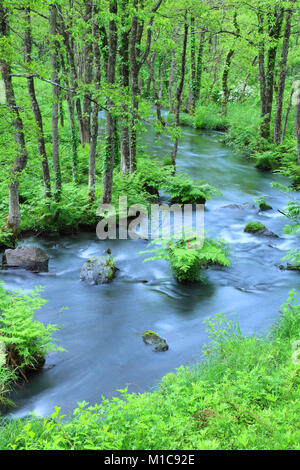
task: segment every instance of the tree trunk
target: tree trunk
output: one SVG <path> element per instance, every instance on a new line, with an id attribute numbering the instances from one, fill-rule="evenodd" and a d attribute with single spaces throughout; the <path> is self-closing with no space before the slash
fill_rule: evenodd
<path id="1" fill-rule="evenodd" d="M 160 100 L 160 88 L 158 88 L 155 75 L 155 66 L 154 68 L 155 60 L 155 53 L 153 53 L 150 59 L 149 68 L 151 79 L 152 80 L 154 96 L 156 109 L 157 121 L 158 122 L 160 123 L 161 127 L 165 127 L 166 124 L 162 117 L 161 112 L 161 108 L 162 108 Z"/>
<path id="2" fill-rule="evenodd" d="M 92 17 L 92 2 L 93 1 L 89 0 L 85 2 L 85 12 L 84 19 L 87 25 L 87 33 L 85 38 L 84 55 L 84 63 L 83 67 L 84 73 L 84 84 L 86 88 L 84 95 L 83 104 L 83 144 L 90 143 L 91 135 L 91 99 L 90 93 L 87 89 L 92 82 L 93 62 L 93 47 L 92 42 L 90 38 L 91 23 Z"/>
<path id="3" fill-rule="evenodd" d="M 227 108 L 228 100 L 230 95 L 230 91 L 228 87 L 228 77 L 231 64 L 231 61 L 235 51 L 232 49 L 230 49 L 226 57 L 225 65 L 222 77 L 222 87 L 223 93 L 222 112 L 223 116 L 226 116 L 227 112 Z"/>
<path id="4" fill-rule="evenodd" d="M 285 137 L 288 120 L 290 112 L 293 102 L 293 98 L 295 91 L 295 86 L 293 85 L 291 90 L 289 102 L 286 112 L 283 128 L 281 138 L 281 143 L 283 142 Z"/>
<path id="5" fill-rule="evenodd" d="M 188 29 L 188 25 L 185 21 L 184 28 L 184 34 L 182 54 L 181 65 L 181 76 L 180 83 L 177 90 L 176 97 L 175 120 L 175 126 L 179 128 L 180 122 L 180 111 L 182 95 L 183 88 L 185 76 L 186 55 L 187 45 Z M 176 159 L 178 148 L 178 138 L 176 137 L 173 148 L 172 155 L 172 163 L 175 169 L 176 165 Z"/>
<path id="6" fill-rule="evenodd" d="M 274 143 L 280 144 L 281 138 L 282 113 L 284 94 L 285 84 L 287 73 L 287 63 L 289 48 L 289 44 L 291 28 L 291 23 L 292 11 L 287 9 L 286 16 L 286 20 L 284 34 L 284 39 L 283 41 L 281 58 L 279 79 L 278 84 L 278 89 L 276 103 L 276 111 L 274 125 Z"/>
<path id="7" fill-rule="evenodd" d="M 95 200 L 95 178 L 96 174 L 95 170 L 97 145 L 99 125 L 99 112 L 98 97 L 94 95 L 94 101 L 93 106 L 91 128 L 91 134 L 89 154 L 89 193 L 90 203 L 93 203 Z M 99 28 L 96 20 L 94 17 L 93 21 L 93 41 L 94 61 L 95 77 L 94 75 L 95 87 L 96 92 L 100 89 L 101 73 L 101 54 L 99 46 Z M 98 11 L 97 6 L 94 6 L 94 16 Z"/>
<path id="8" fill-rule="evenodd" d="M 46 150 L 44 135 L 43 122 L 39 104 L 37 100 L 35 90 L 34 79 L 31 75 L 27 79 L 27 85 L 32 109 L 37 128 L 37 137 L 38 149 L 41 160 L 42 171 L 44 188 L 46 197 L 51 197 L 51 188 L 50 175 Z M 31 64 L 32 42 L 31 23 L 31 19 L 30 10 L 28 7 L 25 12 L 25 17 L 27 24 L 25 32 L 25 62 L 29 65 Z"/>
<path id="9" fill-rule="evenodd" d="M 129 58 L 129 31 L 126 26 L 126 22 L 128 13 L 128 0 L 122 0 L 121 4 L 122 12 L 122 27 L 120 51 L 121 62 L 120 67 L 120 83 L 124 94 L 128 96 L 130 81 Z M 121 132 L 121 173 L 130 173 L 130 138 L 128 121 L 129 113 L 129 108 L 125 98 L 122 108 L 123 117 L 122 115 L 120 134 Z"/>
<path id="10" fill-rule="evenodd" d="M 170 113 L 173 113 L 174 109 L 173 100 L 173 94 L 174 82 L 175 84 L 177 80 L 176 73 L 177 66 L 176 53 L 176 48 L 175 48 L 172 54 L 172 56 L 170 72 L 169 86 L 168 90 L 169 96 L 169 109 Z M 179 27 L 177 26 L 174 32 L 173 40 L 176 44 L 179 32 Z"/>
<path id="11" fill-rule="evenodd" d="M 19 113 L 19 109 L 16 104 L 16 100 L 11 75 L 11 68 L 6 59 L 0 56 L 0 67 L 5 90 L 6 104 L 10 110 L 13 116 L 13 121 L 12 123 L 15 129 L 15 138 L 18 148 L 18 154 L 14 162 L 10 171 L 10 177 L 11 181 L 9 187 L 9 211 L 7 223 L 7 228 L 13 231 L 14 234 L 17 234 L 19 228 L 21 216 L 20 217 L 19 194 L 19 179 L 26 166 L 28 158 L 26 147 L 22 120 Z M 9 35 L 8 14 L 7 10 L 0 4 L 0 39 L 8 40 Z"/>
<path id="12" fill-rule="evenodd" d="M 114 104 L 112 100 L 108 97 L 107 102 L 106 135 L 105 165 L 104 174 L 104 179 L 102 199 L 102 204 L 110 204 L 112 197 L 113 171 L 114 167 L 114 162 L 116 151 L 116 120 L 112 113 Z M 117 33 L 117 29 L 115 17 L 117 14 L 117 0 L 110 0 L 110 11 L 111 19 L 109 23 L 109 47 L 107 73 L 107 86 L 114 85 L 115 81 L 116 69 L 117 43 L 118 38 Z"/>
<path id="13" fill-rule="evenodd" d="M 201 31 L 200 36 L 200 40 L 198 52 L 197 66 L 196 71 L 195 84 L 194 91 L 195 107 L 200 97 L 201 82 L 202 78 L 203 58 L 204 45 L 205 33 L 204 31 Z"/>
<path id="14" fill-rule="evenodd" d="M 53 98 L 52 111 L 52 154 L 55 185 L 55 189 L 54 196 L 56 201 L 59 201 L 61 196 L 61 174 L 59 156 L 59 132 L 58 128 L 59 114 L 59 87 L 55 84 L 59 82 L 58 63 L 58 56 L 59 44 L 55 37 L 57 33 L 57 6 L 53 3 L 50 7 L 50 19 L 49 17 L 50 25 L 51 49 L 51 57 L 52 79 L 53 84 L 52 87 Z"/>
<path id="15" fill-rule="evenodd" d="M 296 95 L 296 103 L 295 122 L 295 132 L 297 140 L 297 147 L 298 163 L 300 168 L 300 83 L 298 82 L 297 81 L 296 86 L 297 87 L 295 91 Z"/>
<path id="16" fill-rule="evenodd" d="M 269 19 L 268 21 L 269 25 L 268 33 L 271 44 L 268 51 L 268 55 L 267 72 L 265 82 L 265 96 L 264 103 L 265 107 L 261 127 L 261 136 L 267 139 L 271 138 L 270 137 L 270 126 L 272 113 L 273 101 L 274 79 L 274 75 L 278 45 L 283 18 L 283 8 L 275 7 L 274 14 L 268 13 Z"/>

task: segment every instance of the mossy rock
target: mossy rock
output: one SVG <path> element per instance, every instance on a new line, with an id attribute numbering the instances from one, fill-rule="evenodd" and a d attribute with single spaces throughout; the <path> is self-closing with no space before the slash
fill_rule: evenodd
<path id="1" fill-rule="evenodd" d="M 279 269 L 281 270 L 298 271 L 300 272 L 300 265 L 294 265 L 289 263 L 285 266 L 283 265 L 279 265 Z"/>
<path id="2" fill-rule="evenodd" d="M 244 232 L 257 235 L 269 237 L 278 238 L 278 236 L 274 233 L 266 228 L 264 225 L 259 222 L 255 222 L 251 221 L 245 226 L 244 231 Z"/>
<path id="3" fill-rule="evenodd" d="M 269 205 L 269 204 L 265 202 L 261 202 L 259 205 L 260 212 L 261 211 L 266 211 L 274 209 Z"/>
<path id="4" fill-rule="evenodd" d="M 256 233 L 262 230 L 267 230 L 265 226 L 259 222 L 254 222 L 250 221 L 252 222 L 247 223 L 244 229 L 244 232 L 249 233 Z"/>
<path id="5" fill-rule="evenodd" d="M 153 351 L 156 352 L 163 352 L 168 351 L 169 347 L 165 339 L 161 338 L 158 334 L 150 330 L 148 330 L 144 332 L 142 336 L 143 340 L 146 345 L 154 345 Z"/>
<path id="6" fill-rule="evenodd" d="M 87 260 L 83 266 L 81 272 L 80 279 L 94 285 L 110 283 L 114 278 L 117 270 L 113 257 L 110 253 L 108 256 L 104 256 L 92 258 Z"/>

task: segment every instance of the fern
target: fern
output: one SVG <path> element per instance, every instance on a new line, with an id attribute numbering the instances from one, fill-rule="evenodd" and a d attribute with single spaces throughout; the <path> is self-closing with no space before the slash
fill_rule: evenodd
<path id="1" fill-rule="evenodd" d="M 179 240 L 172 238 L 169 240 L 158 239 L 151 242 L 149 246 L 159 243 L 161 245 L 141 253 L 152 253 L 156 255 L 146 259 L 145 261 L 163 259 L 169 262 L 174 275 L 179 282 L 193 282 L 201 279 L 201 272 L 202 268 L 211 265 L 229 266 L 229 251 L 224 241 L 205 238 L 204 245 L 200 248 L 193 248 L 191 240 L 187 238 Z"/>

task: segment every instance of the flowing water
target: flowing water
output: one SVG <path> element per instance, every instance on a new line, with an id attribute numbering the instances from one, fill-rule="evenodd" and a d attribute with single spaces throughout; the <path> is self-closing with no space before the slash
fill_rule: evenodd
<path id="1" fill-rule="evenodd" d="M 195 179 L 204 178 L 222 191 L 222 195 L 207 202 L 205 213 L 205 229 L 214 236 L 225 238 L 231 245 L 231 268 L 211 268 L 207 273 L 207 284 L 179 285 L 173 278 L 165 261 L 156 261 L 143 264 L 144 255 L 137 254 L 148 246 L 145 240 L 99 241 L 94 233 L 85 233 L 57 238 L 30 238 L 21 242 L 42 247 L 51 257 L 49 274 L 35 274 L 25 271 L 0 271 L 0 279 L 8 289 L 22 288 L 28 291 L 38 285 L 44 285 L 43 297 L 49 301 L 36 315 L 39 320 L 63 325 L 56 337 L 67 352 L 51 354 L 47 359 L 45 368 L 18 389 L 13 398 L 17 406 L 10 414 L 14 416 L 22 416 L 32 411 L 39 415 L 48 415 L 56 404 L 67 414 L 75 407 L 78 401 L 99 402 L 102 395 L 109 397 L 117 394 L 117 390 L 127 386 L 130 392 L 150 391 L 164 374 L 199 359 L 202 346 L 208 340 L 202 320 L 213 314 L 223 312 L 231 318 L 237 317 L 244 334 L 263 334 L 279 316 L 278 310 L 291 289 L 300 287 L 299 273 L 279 270 L 278 265 L 288 249 L 297 247 L 295 240 L 282 234 L 286 221 L 278 212 L 286 203 L 284 196 L 270 186 L 271 181 L 284 181 L 282 178 L 254 169 L 246 159 L 236 155 L 222 143 L 222 135 L 215 132 L 205 133 L 184 127 L 178 153 L 178 170 L 184 170 Z M 109 286 L 89 286 L 79 281 L 81 267 L 87 258 L 102 254 L 110 246 L 119 270 L 117 277 Z M 161 158 L 170 155 L 172 143 L 164 136 L 157 145 L 155 135 L 150 126 L 142 139 L 149 154 L 157 154 Z M 154 330 L 167 340 L 170 350 L 163 353 L 155 353 L 142 342 L 141 335 L 145 329 Z M 260 237 L 244 233 L 243 228 L 250 219 L 258 220 L 281 238 Z M 275 210 L 259 213 L 252 205 L 254 199 L 263 194 L 268 195 L 268 201 Z M 251 205 L 239 207 L 223 207 L 247 202 Z"/>

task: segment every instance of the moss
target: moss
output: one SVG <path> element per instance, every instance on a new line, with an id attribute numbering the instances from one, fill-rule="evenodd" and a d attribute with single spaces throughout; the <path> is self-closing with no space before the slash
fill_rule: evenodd
<path id="1" fill-rule="evenodd" d="M 255 222 L 251 221 L 245 226 L 244 231 L 244 232 L 249 233 L 256 233 L 262 230 L 266 230 L 266 227 L 262 224 L 259 222 Z"/>
<path id="2" fill-rule="evenodd" d="M 162 342 L 162 338 L 156 333 L 150 330 L 148 330 L 143 333 L 142 337 L 145 344 L 149 344 L 153 345 L 154 344 L 158 344 Z"/>

